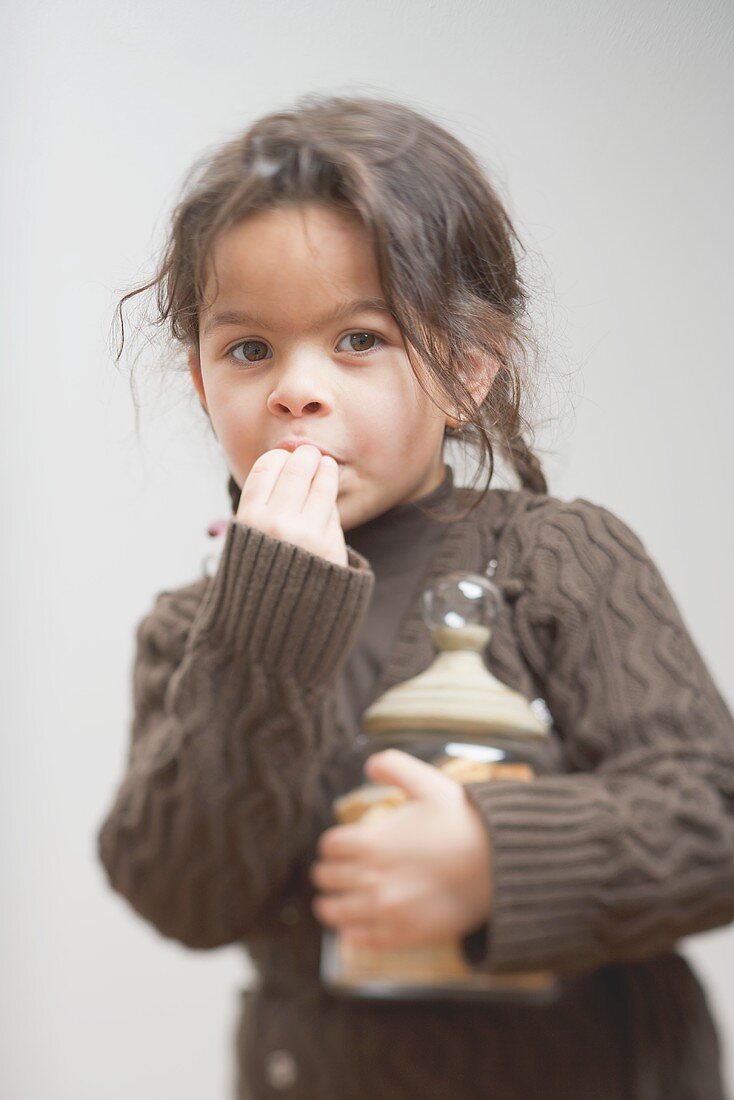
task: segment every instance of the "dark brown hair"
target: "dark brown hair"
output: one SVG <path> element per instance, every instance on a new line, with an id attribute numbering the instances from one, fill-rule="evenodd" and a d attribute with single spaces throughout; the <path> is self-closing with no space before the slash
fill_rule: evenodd
<path id="1" fill-rule="evenodd" d="M 166 245 L 153 280 L 126 293 L 118 304 L 123 342 L 122 305 L 133 296 L 156 287 L 157 325 L 168 323 L 175 346 L 198 347 L 199 323 L 212 247 L 219 235 L 248 215 L 287 203 L 324 202 L 360 217 L 373 243 L 383 295 L 403 335 L 411 367 L 422 387 L 421 365 L 451 402 L 449 415 L 466 423 L 459 429 L 446 428 L 445 434 L 476 450 L 479 475 L 485 467 L 489 472 L 484 492 L 476 499 L 475 507 L 488 491 L 494 470 L 493 440 L 526 488 L 538 493 L 549 492 L 542 468 L 528 441 L 533 432 L 520 408 L 532 378 L 528 353 L 538 348 L 526 319 L 529 298 L 517 266 L 523 249 L 503 202 L 468 147 L 427 115 L 401 103 L 375 98 L 308 94 L 291 107 L 262 117 L 243 133 L 200 158 L 186 176 L 182 194 L 172 214 Z M 470 353 L 500 364 L 486 399 L 477 407 L 466 384 L 474 369 Z M 240 488 L 230 474 L 228 487 L 234 513 L 239 503 Z M 411 349 L 418 353 L 420 365 L 414 362 Z"/>

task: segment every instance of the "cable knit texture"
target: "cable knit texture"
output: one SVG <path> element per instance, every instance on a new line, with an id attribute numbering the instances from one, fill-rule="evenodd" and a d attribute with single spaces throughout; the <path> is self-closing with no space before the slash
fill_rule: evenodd
<path id="1" fill-rule="evenodd" d="M 375 578 L 368 561 L 350 547 L 348 566 L 338 566 L 232 519 L 215 575 L 159 595 L 137 627 L 131 734 L 124 776 L 98 833 L 99 856 L 112 887 L 164 935 L 197 950 L 243 942 L 260 975 L 256 988 L 244 990 L 237 1034 L 238 1097 L 255 1100 L 282 1094 L 300 1100 L 462 1100 L 514 1098 L 724 1100 L 718 1035 L 696 974 L 674 948 L 681 938 L 734 920 L 734 722 L 655 564 L 640 540 L 621 519 L 597 503 L 496 488 L 472 515 L 449 525 L 419 590 L 455 568 L 482 571 L 491 557 L 506 601 L 485 654 L 488 667 L 513 689 L 546 699 L 560 751 L 558 773 L 525 783 L 503 780 L 466 786 L 489 834 L 495 907 L 491 921 L 464 942 L 473 967 L 500 972 L 548 968 L 562 976 L 562 995 L 550 1005 L 358 1000 L 329 994 L 317 980 L 322 928 L 312 914 L 308 870 L 320 832 L 334 823 L 332 799 L 363 780 L 360 756 L 338 724 L 334 687 L 369 605 Z M 416 598 L 380 676 L 380 691 L 427 668 L 435 653 Z"/>

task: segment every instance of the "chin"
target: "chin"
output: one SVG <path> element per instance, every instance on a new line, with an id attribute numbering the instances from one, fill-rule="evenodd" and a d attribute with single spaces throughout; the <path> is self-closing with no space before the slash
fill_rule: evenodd
<path id="1" fill-rule="evenodd" d="M 382 514 L 391 505 L 378 501 L 364 499 L 355 501 L 350 493 L 350 501 L 338 500 L 337 506 L 343 531 L 346 535 L 352 529 L 362 525 Z"/>

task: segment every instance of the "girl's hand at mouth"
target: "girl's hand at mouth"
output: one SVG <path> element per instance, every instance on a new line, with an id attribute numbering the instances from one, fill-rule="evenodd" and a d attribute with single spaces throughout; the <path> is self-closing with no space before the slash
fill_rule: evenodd
<path id="1" fill-rule="evenodd" d="M 291 453 L 279 448 L 265 452 L 255 461 L 242 488 L 236 520 L 260 530 L 273 537 L 296 545 L 335 564 L 346 566 L 348 562 L 347 549 L 337 507 L 340 471 L 337 462 L 329 456 L 323 456 L 316 446 L 304 443 Z"/>

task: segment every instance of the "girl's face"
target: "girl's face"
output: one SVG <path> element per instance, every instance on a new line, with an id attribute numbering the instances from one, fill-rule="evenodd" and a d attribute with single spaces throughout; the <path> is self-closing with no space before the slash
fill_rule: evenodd
<path id="1" fill-rule="evenodd" d="M 388 311 L 379 307 L 381 289 L 372 248 L 362 222 L 335 208 L 313 203 L 270 210 L 250 216 L 219 237 L 213 254 L 219 280 L 218 298 L 199 316 L 200 346 L 188 354 L 193 380 L 236 482 L 242 487 L 257 457 L 288 439 L 305 438 L 331 453 L 342 463 L 337 506 L 345 532 L 397 505 L 427 495 L 443 481 L 442 443 L 446 416 L 418 384 L 411 369 L 400 330 Z"/>

